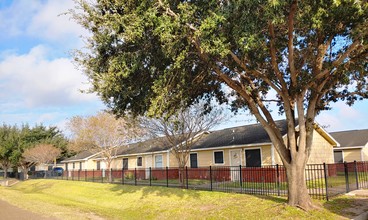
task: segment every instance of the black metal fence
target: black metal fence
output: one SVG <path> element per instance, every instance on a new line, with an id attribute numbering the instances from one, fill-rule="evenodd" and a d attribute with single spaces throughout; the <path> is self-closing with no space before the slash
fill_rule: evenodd
<path id="1" fill-rule="evenodd" d="M 149 168 L 98 170 L 70 170 L 62 172 L 48 171 L 38 171 L 29 173 L 29 178 L 50 178 L 75 181 L 108 182 L 119 184 L 154 186 L 174 187 L 190 189 L 216 191 L 264 195 L 268 195 L 287 196 L 287 179 L 285 169 L 282 165 L 271 165 L 273 166 L 253 167 L 234 166 L 187 168 L 182 169 L 176 168 Z M 346 163 L 334 164 L 319 164 L 307 165 L 305 171 L 306 183 L 310 196 L 317 199 L 329 199 L 329 197 L 348 192 L 357 189 L 368 188 L 368 162 L 358 162 Z"/>

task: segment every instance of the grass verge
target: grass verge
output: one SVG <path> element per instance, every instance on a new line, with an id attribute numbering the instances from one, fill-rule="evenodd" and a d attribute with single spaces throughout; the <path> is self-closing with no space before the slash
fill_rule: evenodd
<path id="1" fill-rule="evenodd" d="M 329 202 L 315 201 L 323 208 L 309 212 L 284 205 L 287 200 L 283 198 L 214 192 L 187 190 L 159 187 L 125 186 L 114 184 L 105 184 L 84 182 L 40 179 L 22 182 L 12 187 L 0 187 L 0 195 L 2 199 L 22 208 L 41 214 L 57 217 L 63 219 L 170 219 L 176 218 L 185 219 L 342 219 L 351 215 L 344 213 L 343 209 L 350 208 L 354 204 L 348 198 Z"/>

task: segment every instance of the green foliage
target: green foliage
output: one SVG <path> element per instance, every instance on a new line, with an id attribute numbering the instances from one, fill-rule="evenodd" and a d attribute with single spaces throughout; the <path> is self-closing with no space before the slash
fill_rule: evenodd
<path id="1" fill-rule="evenodd" d="M 47 144 L 51 144 L 56 147 L 60 149 L 62 152 L 61 158 L 70 155 L 66 148 L 67 144 L 67 140 L 62 133 L 62 132 L 55 127 L 46 127 L 42 125 L 37 125 L 32 128 L 27 124 L 20 127 L 5 125 L 5 124 L 0 127 L 0 163 L 9 167 L 11 165 L 16 167 L 20 165 L 24 162 L 22 159 L 22 155 L 25 150 L 33 147 L 41 143 Z"/>
<path id="2" fill-rule="evenodd" d="M 225 83 L 233 89 L 236 98 L 232 105 L 234 109 L 249 107 L 250 100 L 241 95 L 242 90 L 249 94 L 254 99 L 262 99 L 274 87 L 285 87 L 283 91 L 288 93 L 292 100 L 302 95 L 306 104 L 316 91 L 319 98 L 315 113 L 328 108 L 330 101 L 345 100 L 352 105 L 356 100 L 368 97 L 367 88 L 367 25 L 368 3 L 361 1 L 298 1 L 294 21 L 293 38 L 295 74 L 290 71 L 288 56 L 288 21 L 293 2 L 283 1 L 251 1 L 247 0 L 235 1 L 113 1 L 99 1 L 96 5 L 80 0 L 80 6 L 85 13 L 70 12 L 75 20 L 93 33 L 88 42 L 89 51 L 76 53 L 75 58 L 84 68 L 93 85 L 91 91 L 96 92 L 115 114 L 121 115 L 128 111 L 139 114 L 146 112 L 152 115 L 168 112 L 172 113 L 183 105 L 187 106 L 203 98 L 210 100 L 214 96 L 221 102 L 228 101 L 221 84 Z M 228 76 L 236 84 L 242 87 L 237 88 L 225 81 L 216 70 Z M 360 44 L 340 62 L 339 60 L 357 40 Z M 275 43 L 275 55 L 276 66 L 272 64 L 271 43 L 272 37 Z M 323 62 L 320 66 L 316 57 L 326 44 L 328 48 L 321 58 Z M 278 101 L 282 112 L 284 108 L 285 97 L 278 95 Z M 323 70 L 328 72 L 321 78 L 316 76 Z M 274 28 L 274 37 L 270 31 L 270 23 Z M 277 77 L 277 66 L 281 74 L 281 78 Z M 322 84 L 326 85 L 322 89 L 316 86 Z M 240 59 L 235 61 L 234 56 Z"/>

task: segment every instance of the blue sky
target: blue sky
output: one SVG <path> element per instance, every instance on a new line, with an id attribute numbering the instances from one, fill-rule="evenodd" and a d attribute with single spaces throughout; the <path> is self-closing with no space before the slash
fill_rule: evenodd
<path id="1" fill-rule="evenodd" d="M 74 65 L 69 53 L 74 49 L 83 48 L 83 42 L 80 36 L 89 34 L 71 20 L 65 15 L 60 15 L 73 7 L 73 0 L 0 0 L 0 6 L 0 123 L 17 124 L 28 123 L 32 125 L 39 123 L 46 125 L 56 125 L 63 129 L 67 120 L 76 115 L 91 115 L 105 108 L 96 95 L 92 94 L 84 94 L 79 91 L 89 87 L 87 79 Z M 368 128 L 368 101 L 362 101 L 352 107 L 348 107 L 342 102 L 333 105 L 333 110 L 324 112 L 317 117 L 317 121 L 331 131 Z M 241 125 L 249 123 L 250 116 L 240 115 L 219 126 L 221 128 Z"/>

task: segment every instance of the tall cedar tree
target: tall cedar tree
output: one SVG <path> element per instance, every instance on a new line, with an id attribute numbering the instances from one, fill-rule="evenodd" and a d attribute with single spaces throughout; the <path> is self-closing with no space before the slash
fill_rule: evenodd
<path id="1" fill-rule="evenodd" d="M 76 61 L 80 63 L 92 84 L 91 92 L 96 92 L 112 111 L 117 115 L 123 115 L 127 110 L 137 114 L 147 113 L 153 115 L 165 112 L 173 113 L 181 107 L 181 103 L 189 105 L 201 98 L 210 99 L 215 96 L 220 102 L 228 101 L 224 93 L 224 87 L 230 88 L 236 99 L 231 102 L 234 110 L 247 107 L 266 130 L 286 169 L 288 185 L 288 204 L 310 210 L 313 206 L 305 182 L 304 170 L 311 150 L 315 117 L 320 111 L 328 109 L 331 102 L 345 100 L 350 106 L 357 100 L 367 98 L 367 78 L 368 3 L 364 1 L 342 0 L 312 1 L 292 1 L 275 0 L 265 1 L 243 0 L 238 1 L 220 0 L 199 1 L 161 0 L 150 0 L 134 1 L 130 0 L 98 1 L 92 4 L 90 1 L 78 0 L 76 9 L 69 11 L 74 19 L 92 33 L 87 39 L 87 50 L 75 52 Z M 284 140 L 268 107 L 271 101 L 277 103 L 288 123 L 287 140 Z"/>

